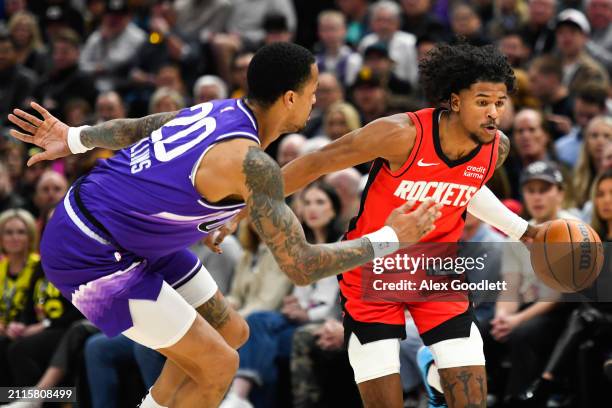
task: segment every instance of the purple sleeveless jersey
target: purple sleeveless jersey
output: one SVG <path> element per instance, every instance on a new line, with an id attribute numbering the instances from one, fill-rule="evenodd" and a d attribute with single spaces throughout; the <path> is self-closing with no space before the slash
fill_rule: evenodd
<path id="1" fill-rule="evenodd" d="M 259 143 L 254 115 L 241 100 L 220 100 L 184 109 L 172 120 L 146 138 L 118 152 L 116 156 L 103 162 L 80 181 L 80 205 L 73 185 L 45 228 L 41 243 L 42 264 L 48 279 L 91 321 L 110 337 L 132 327 L 129 299 L 156 299 L 164 281 L 174 287 L 184 284 L 200 270 L 201 262 L 186 248 L 235 216 L 245 203 L 208 203 L 195 189 L 194 180 L 197 169 L 206 152 L 216 143 L 236 138 L 246 138 Z"/>
<path id="2" fill-rule="evenodd" d="M 81 192 L 84 205 L 101 224 L 105 226 L 119 245 L 129 251 L 149 259 L 165 255 L 187 247 L 222 225 L 244 208 L 244 203 L 211 204 L 198 194 L 194 186 L 196 171 L 205 153 L 216 143 L 236 138 L 248 138 L 259 143 L 255 118 L 243 101 L 232 99 L 211 102 L 184 109 L 172 120 L 146 138 L 119 152 L 116 156 L 103 162 L 90 173 L 82 183 Z"/>

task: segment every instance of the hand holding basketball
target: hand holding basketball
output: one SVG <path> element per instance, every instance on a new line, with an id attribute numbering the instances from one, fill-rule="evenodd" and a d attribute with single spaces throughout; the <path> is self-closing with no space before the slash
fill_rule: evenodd
<path id="1" fill-rule="evenodd" d="M 548 286 L 557 291 L 566 293 L 579 291 L 591 286 L 598 277 L 603 265 L 604 256 L 601 241 L 597 233 L 587 224 L 578 220 L 558 219 L 542 225 L 534 238 L 531 248 L 531 263 L 535 273 L 540 280 Z"/>

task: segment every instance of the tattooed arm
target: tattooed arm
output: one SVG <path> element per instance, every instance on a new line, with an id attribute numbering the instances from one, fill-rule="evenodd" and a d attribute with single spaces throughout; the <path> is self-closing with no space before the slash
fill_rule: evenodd
<path id="1" fill-rule="evenodd" d="M 258 147 L 250 146 L 244 157 L 242 168 L 248 214 L 256 230 L 270 249 L 281 268 L 295 284 L 306 285 L 325 277 L 336 275 L 374 259 L 373 245 L 365 238 L 328 244 L 312 245 L 307 242 L 298 219 L 284 201 L 283 181 L 280 169 L 276 163 Z M 431 203 L 422 205 L 410 214 L 405 214 L 408 204 L 393 211 L 386 223 L 395 230 L 400 242 L 416 242 L 423 235 L 433 229 L 433 223 L 439 215 L 438 208 Z"/>
<path id="2" fill-rule="evenodd" d="M 155 114 L 135 119 L 118 119 L 112 120 L 84 129 L 81 133 L 81 141 L 87 148 L 100 147 L 115 150 L 121 149 L 149 136 L 151 132 L 159 128 L 174 118 L 178 113 L 178 111 Z"/>
<path id="3" fill-rule="evenodd" d="M 510 143 L 509 139 L 503 132 L 499 131 L 500 135 L 500 139 L 498 147 L 498 156 L 496 165 L 496 169 L 502 167 L 506 159 L 509 154 L 510 148 Z"/>
<path id="4" fill-rule="evenodd" d="M 10 134 L 14 137 L 24 142 L 34 144 L 42 148 L 43 152 L 37 154 L 30 158 L 27 164 L 30 166 L 42 160 L 51 160 L 67 156 L 71 154 L 68 144 L 68 135 L 69 127 L 49 113 L 45 108 L 33 102 L 30 106 L 41 115 L 42 119 L 17 108 L 7 117 L 19 130 L 11 129 Z M 141 139 L 148 137 L 151 132 L 174 118 L 178 112 L 170 112 L 151 115 L 137 119 L 116 119 L 94 126 L 86 128 L 81 131 L 80 138 L 83 145 L 90 148 L 101 147 L 116 150 L 126 147 Z"/>

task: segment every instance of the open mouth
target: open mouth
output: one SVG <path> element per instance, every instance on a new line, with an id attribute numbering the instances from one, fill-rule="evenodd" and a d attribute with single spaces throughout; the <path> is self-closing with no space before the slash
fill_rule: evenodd
<path id="1" fill-rule="evenodd" d="M 485 125 L 484 128 L 487 133 L 494 135 L 497 131 L 497 126 L 496 126 L 492 124 L 490 125 Z"/>

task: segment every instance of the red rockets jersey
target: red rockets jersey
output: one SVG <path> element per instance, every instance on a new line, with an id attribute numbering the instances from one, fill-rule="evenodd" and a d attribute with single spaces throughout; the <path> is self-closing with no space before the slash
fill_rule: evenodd
<path id="1" fill-rule="evenodd" d="M 419 242 L 457 242 L 462 234 L 467 204 L 474 195 L 493 175 L 498 155 L 499 133 L 495 138 L 493 143 L 478 146 L 466 156 L 457 160 L 451 160 L 444 155 L 441 147 L 438 122 L 441 110 L 430 108 L 408 113 L 416 128 L 416 137 L 413 149 L 403 166 L 393 173 L 383 159 L 377 159 L 372 166 L 366 186 L 362 196 L 359 214 L 351 222 L 346 238 L 353 239 L 382 228 L 391 211 L 410 200 L 422 201 L 429 197 L 442 204 L 441 217 L 436 221 L 434 230 L 422 238 Z"/>

